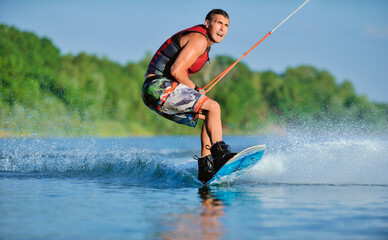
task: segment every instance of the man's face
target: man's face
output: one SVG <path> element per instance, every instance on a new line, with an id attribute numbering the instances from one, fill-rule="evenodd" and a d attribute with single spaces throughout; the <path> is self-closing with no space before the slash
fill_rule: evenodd
<path id="1" fill-rule="evenodd" d="M 226 34 L 228 30 L 229 24 L 229 19 L 219 14 L 218 14 L 213 17 L 211 21 L 205 20 L 205 25 L 207 29 L 209 38 L 211 42 L 211 44 L 215 43 L 219 43 L 222 41 Z"/>

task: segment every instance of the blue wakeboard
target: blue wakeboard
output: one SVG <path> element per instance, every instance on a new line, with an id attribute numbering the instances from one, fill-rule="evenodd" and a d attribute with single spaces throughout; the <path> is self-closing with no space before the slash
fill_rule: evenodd
<path id="1" fill-rule="evenodd" d="M 247 170 L 257 164 L 262 157 L 263 156 L 266 145 L 258 145 L 246 149 L 242 151 L 237 154 L 232 158 L 221 168 L 219 170 L 206 184 L 209 185 L 216 184 L 220 184 L 220 183 L 234 180 L 236 177 L 242 174 Z"/>

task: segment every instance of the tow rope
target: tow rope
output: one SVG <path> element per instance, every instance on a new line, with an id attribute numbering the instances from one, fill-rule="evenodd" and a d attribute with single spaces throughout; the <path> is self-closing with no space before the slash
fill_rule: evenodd
<path id="1" fill-rule="evenodd" d="M 302 8 L 309 0 L 307 0 L 301 5 L 293 12 L 279 24 L 273 29 L 268 33 L 258 42 L 246 52 L 237 60 L 235 62 L 222 72 L 205 86 L 204 88 L 203 86 L 204 93 L 206 93 L 212 89 L 231 69 L 243 58 L 251 51 L 255 48 L 265 39 L 270 35 L 285 22 L 294 14 Z"/>

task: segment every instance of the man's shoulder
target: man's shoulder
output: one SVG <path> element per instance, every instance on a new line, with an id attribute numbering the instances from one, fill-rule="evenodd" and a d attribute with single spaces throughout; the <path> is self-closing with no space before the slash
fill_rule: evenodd
<path id="1" fill-rule="evenodd" d="M 191 39 L 194 39 L 200 41 L 207 41 L 207 39 L 206 35 L 203 34 L 198 32 L 190 32 L 184 35 Z"/>
<path id="2" fill-rule="evenodd" d="M 190 45 L 195 45 L 196 47 L 203 48 L 207 48 L 208 41 L 206 36 L 200 33 L 196 32 L 190 32 L 182 37 L 183 45 L 185 45 L 190 42 L 192 44 Z"/>

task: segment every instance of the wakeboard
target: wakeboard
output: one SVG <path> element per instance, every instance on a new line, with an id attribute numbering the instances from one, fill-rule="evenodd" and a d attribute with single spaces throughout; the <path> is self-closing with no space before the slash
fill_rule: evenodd
<path id="1" fill-rule="evenodd" d="M 247 170 L 257 164 L 262 157 L 265 151 L 266 145 L 258 145 L 246 149 L 242 151 L 237 154 L 232 158 L 222 167 L 219 170 L 205 185 L 219 184 L 225 182 L 234 180 L 238 176 L 242 174 Z"/>

